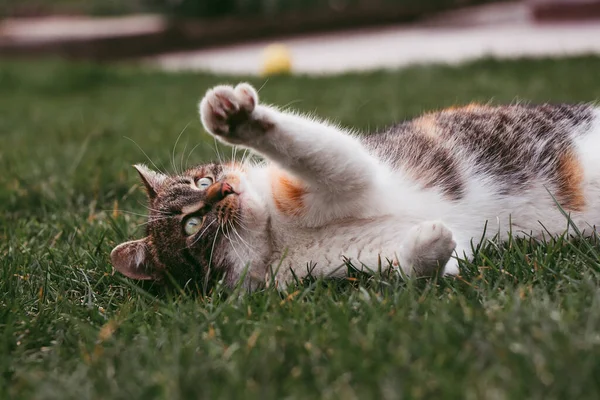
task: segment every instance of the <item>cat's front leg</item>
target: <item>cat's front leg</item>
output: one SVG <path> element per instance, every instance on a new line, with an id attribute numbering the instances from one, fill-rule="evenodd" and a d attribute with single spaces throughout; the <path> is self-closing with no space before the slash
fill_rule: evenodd
<path id="1" fill-rule="evenodd" d="M 456 247 L 456 242 L 452 232 L 442 221 L 426 221 L 411 228 L 403 242 L 399 262 L 405 272 L 419 276 L 431 276 L 450 262 Z"/>
<path id="2" fill-rule="evenodd" d="M 214 136 L 225 143 L 244 146 L 252 149 L 279 165 L 306 184 L 306 189 L 319 197 L 324 197 L 330 200 L 338 198 L 340 194 L 352 194 L 355 199 L 361 194 L 372 190 L 379 171 L 379 162 L 365 150 L 359 140 L 336 127 L 302 116 L 280 111 L 274 108 L 259 104 L 258 96 L 253 87 L 247 84 L 240 84 L 234 88 L 230 86 L 218 86 L 208 91 L 199 106 L 202 121 L 206 130 Z"/>

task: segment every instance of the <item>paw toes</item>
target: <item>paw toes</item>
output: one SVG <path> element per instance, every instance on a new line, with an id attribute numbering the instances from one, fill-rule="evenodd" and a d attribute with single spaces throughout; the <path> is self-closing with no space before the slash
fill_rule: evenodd
<path id="1" fill-rule="evenodd" d="M 214 115 L 212 115 L 215 119 L 223 121 L 227 118 L 227 114 L 226 114 L 225 110 L 222 109 L 217 107 L 210 106 L 210 112 Z"/>
<path id="2" fill-rule="evenodd" d="M 236 86 L 235 91 L 237 97 L 240 102 L 241 107 L 247 111 L 251 112 L 255 107 L 258 102 L 258 95 L 256 91 L 250 84 L 245 83 L 241 83 Z"/>
<path id="3" fill-rule="evenodd" d="M 217 110 L 218 109 L 228 114 L 236 111 L 238 107 L 237 106 L 233 101 L 226 96 L 222 94 L 216 94 L 216 96 L 219 102 Z"/>
<path id="4" fill-rule="evenodd" d="M 211 105 L 215 110 L 219 109 L 226 112 L 235 108 L 234 101 L 235 103 L 235 95 L 233 89 L 230 87 L 218 87 L 208 92 L 206 97 Z"/>
<path id="5" fill-rule="evenodd" d="M 432 224 L 432 232 L 435 232 L 436 237 L 450 237 L 453 235 L 452 234 L 449 228 L 441 221 L 434 221 Z"/>
<path id="6" fill-rule="evenodd" d="M 456 246 L 456 242 L 450 229 L 442 221 L 429 221 L 421 223 L 410 232 L 405 244 L 409 257 L 415 260 L 417 269 L 422 272 L 438 268 L 438 265 L 447 263 L 451 256 Z"/>
<path id="7" fill-rule="evenodd" d="M 434 221 L 432 222 L 426 222 L 422 224 L 417 228 L 416 232 L 418 239 L 418 241 L 423 243 L 430 242 L 436 242 L 440 240 L 448 239 L 452 239 L 452 234 L 450 230 L 443 222 L 439 221 Z"/>
<path id="8" fill-rule="evenodd" d="M 201 119 L 206 130 L 214 134 L 221 136 L 231 133 L 229 125 L 233 119 L 239 124 L 239 116 L 246 118 L 252 113 L 258 101 L 258 96 L 254 88 L 248 84 L 242 83 L 235 87 L 222 85 L 209 89 L 200 104 L 200 109 Z M 245 112 L 243 114 L 239 113 L 241 109 Z"/>

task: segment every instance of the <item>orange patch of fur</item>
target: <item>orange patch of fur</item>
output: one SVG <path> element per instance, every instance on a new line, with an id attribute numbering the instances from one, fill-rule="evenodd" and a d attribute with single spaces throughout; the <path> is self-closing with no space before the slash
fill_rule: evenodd
<path id="1" fill-rule="evenodd" d="M 581 166 L 573 152 L 569 151 L 560 158 L 557 172 L 559 176 L 557 199 L 566 210 L 571 211 L 582 211 L 585 206 L 585 198 L 583 194 L 583 171 Z"/>
<path id="2" fill-rule="evenodd" d="M 448 111 L 452 111 L 454 112 L 459 111 L 465 111 L 470 112 L 481 111 L 486 110 L 491 108 L 489 106 L 477 103 L 471 103 L 466 105 L 460 106 L 453 106 L 446 109 Z"/>
<path id="3" fill-rule="evenodd" d="M 214 204 L 215 201 L 217 201 L 222 198 L 221 192 L 222 186 L 222 184 L 217 182 L 208 187 L 205 192 L 205 197 L 206 201 L 210 204 Z"/>
<path id="4" fill-rule="evenodd" d="M 434 114 L 427 114 L 417 119 L 413 122 L 416 129 L 417 129 L 426 136 L 433 139 L 437 139 L 439 136 L 438 127 L 435 118 Z"/>
<path id="5" fill-rule="evenodd" d="M 240 178 L 238 174 L 236 173 L 228 173 L 223 180 L 233 186 L 234 190 L 238 188 L 240 184 Z"/>
<path id="6" fill-rule="evenodd" d="M 270 176 L 271 176 L 271 186 L 275 205 L 282 214 L 289 216 L 296 216 L 301 215 L 304 210 L 304 196 L 306 192 L 304 185 L 300 180 L 279 169 L 272 169 Z"/>

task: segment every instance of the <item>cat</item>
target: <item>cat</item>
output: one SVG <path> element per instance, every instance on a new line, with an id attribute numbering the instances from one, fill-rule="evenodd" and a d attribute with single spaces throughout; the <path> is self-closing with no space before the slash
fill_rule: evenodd
<path id="1" fill-rule="evenodd" d="M 239 283 L 249 290 L 273 283 L 283 291 L 293 280 L 307 276 L 340 277 L 347 273 L 346 262 L 364 270 L 392 269 L 406 276 L 429 276 L 440 272 L 448 276 L 459 275 L 459 259 L 473 257 L 473 244 L 496 235 L 503 241 L 510 235 L 539 237 L 564 233 L 568 224 L 563 212 L 569 213 L 573 223 L 590 233 L 600 220 L 600 109 L 592 105 L 471 105 L 434 112 L 394 126 L 376 134 L 360 135 L 312 118 L 260 104 L 256 89 L 245 83 L 234 86 L 218 86 L 208 90 L 198 107 L 205 130 L 225 144 L 249 149 L 265 158 L 265 163 L 213 163 L 192 168 L 178 176 L 168 176 L 141 165 L 135 166 L 148 193 L 150 209 L 146 238 L 121 243 L 110 253 L 114 268 L 130 278 L 163 280 L 167 272 L 179 282 L 202 279 L 217 273 L 229 287 Z"/>

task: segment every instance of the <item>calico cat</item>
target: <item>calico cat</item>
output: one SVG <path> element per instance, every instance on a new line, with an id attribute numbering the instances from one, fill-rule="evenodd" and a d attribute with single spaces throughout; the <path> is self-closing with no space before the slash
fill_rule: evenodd
<path id="1" fill-rule="evenodd" d="M 526 235 L 562 234 L 568 225 L 557 204 L 570 214 L 573 222 L 589 234 L 600 221 L 600 109 L 590 105 L 518 105 L 500 106 L 472 105 L 431 113 L 371 135 L 361 136 L 315 119 L 260 104 L 255 88 L 243 83 L 235 87 L 220 85 L 208 91 L 198 107 L 205 130 L 222 142 L 250 149 L 265 158 L 264 164 L 236 163 L 213 163 L 192 168 L 178 176 L 168 176 L 136 164 L 151 203 L 146 238 L 121 244 L 110 253 L 114 268 L 130 278 L 162 280 L 167 272 L 180 282 L 201 279 L 217 271 L 231 287 L 241 280 L 250 291 L 274 279 L 281 290 L 296 276 L 342 276 L 347 272 L 346 261 L 364 269 L 393 268 L 407 275 L 427 276 L 441 269 L 444 275 L 459 275 L 458 257 L 472 257 L 472 241 L 491 236 Z"/>

